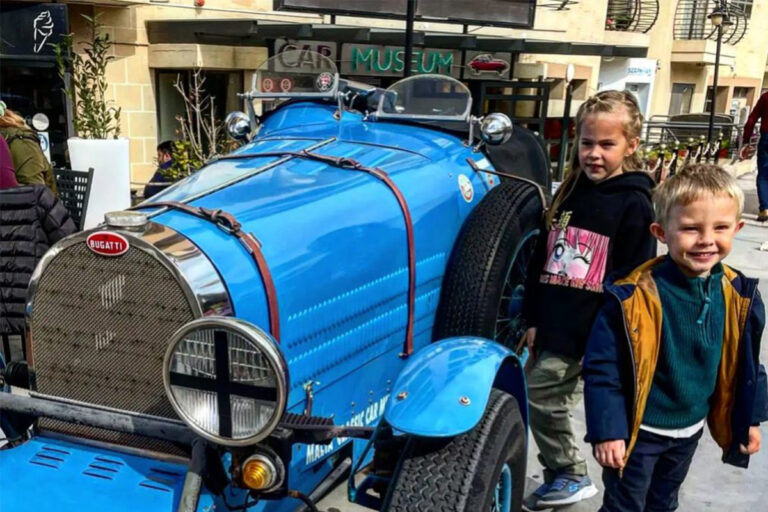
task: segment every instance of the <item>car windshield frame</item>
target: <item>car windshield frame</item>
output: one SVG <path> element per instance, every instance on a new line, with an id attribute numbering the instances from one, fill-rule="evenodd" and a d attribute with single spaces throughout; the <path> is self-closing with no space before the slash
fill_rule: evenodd
<path id="1" fill-rule="evenodd" d="M 470 121 L 472 105 L 472 97 L 471 93 L 465 84 L 454 78 L 446 75 L 432 74 L 418 74 L 400 80 L 387 88 L 381 96 L 377 110 L 373 118 L 383 120 L 428 121 L 451 122 L 460 122 L 465 123 Z M 466 104 L 463 112 L 455 115 L 434 115 L 421 113 L 395 112 L 388 112 L 383 109 L 387 101 L 396 98 L 399 90 L 404 89 L 403 84 L 409 86 L 418 81 L 451 84 L 451 86 L 466 95 Z M 425 102 L 430 101 L 426 98 Z"/>

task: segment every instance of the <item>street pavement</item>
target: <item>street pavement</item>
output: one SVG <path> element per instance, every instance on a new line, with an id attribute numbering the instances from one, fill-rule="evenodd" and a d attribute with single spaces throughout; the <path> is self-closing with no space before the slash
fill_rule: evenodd
<path id="1" fill-rule="evenodd" d="M 681 490 L 679 512 L 724 511 L 735 512 L 768 510 L 768 428 L 763 428 L 763 450 L 751 458 L 749 469 L 745 470 L 721 463 L 721 451 L 706 431 L 700 442 L 688 476 Z M 737 236 L 731 252 L 726 262 L 749 276 L 761 279 L 759 288 L 763 297 L 768 298 L 768 252 L 758 250 L 761 244 L 768 241 L 768 223 L 756 223 L 757 201 L 755 187 L 755 172 L 740 175 L 739 182 L 746 194 L 745 227 Z M 585 502 L 557 509 L 563 512 L 596 512 L 601 505 L 603 487 L 600 477 L 602 471 L 591 455 L 591 449 L 583 440 L 586 429 L 583 402 L 576 407 L 573 416 L 574 428 L 582 450 L 587 457 L 589 472 L 601 493 Z M 320 510 L 330 512 L 361 512 L 369 509 L 349 504 L 346 499 L 346 482 L 342 482 L 319 505 Z M 530 492 L 541 483 L 541 467 L 536 458 L 537 450 L 532 439 L 529 446 L 526 492 Z M 768 362 L 768 329 L 762 339 L 761 361 Z"/>

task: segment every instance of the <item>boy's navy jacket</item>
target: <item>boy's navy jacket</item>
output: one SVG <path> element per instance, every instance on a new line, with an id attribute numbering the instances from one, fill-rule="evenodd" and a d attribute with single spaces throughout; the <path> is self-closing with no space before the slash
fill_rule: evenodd
<path id="1" fill-rule="evenodd" d="M 606 285 L 605 303 L 592 328 L 583 365 L 588 442 L 593 444 L 609 440 L 627 440 L 626 462 L 636 442 L 653 379 L 661 342 L 662 306 L 651 271 L 667 256 L 661 256 L 640 266 L 627 277 Z M 747 445 L 749 428 L 768 419 L 768 389 L 765 370 L 758 360 L 761 337 L 765 322 L 765 309 L 757 288 L 757 280 L 748 278 L 724 264 L 723 291 L 725 306 L 725 324 L 722 354 L 714 393 L 710 398 L 710 410 L 707 420 L 712 437 L 723 450 L 723 462 L 746 468 L 750 458 L 739 451 L 739 444 Z"/>

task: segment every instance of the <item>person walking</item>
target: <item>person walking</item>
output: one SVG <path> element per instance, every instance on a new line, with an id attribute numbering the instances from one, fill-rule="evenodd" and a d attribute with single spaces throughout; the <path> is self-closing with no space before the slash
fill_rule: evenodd
<path id="1" fill-rule="evenodd" d="M 759 208 L 757 219 L 760 223 L 768 221 L 768 91 L 762 94 L 747 120 L 744 127 L 743 140 L 743 146 L 740 153 L 741 160 L 745 160 L 755 147 L 750 144 L 753 130 L 759 118 L 761 120 L 760 135 L 756 150 L 757 154 L 757 178 L 756 180 Z"/>
<path id="2" fill-rule="evenodd" d="M 57 189 L 52 167 L 44 155 L 40 146 L 40 142 L 35 132 L 27 126 L 24 118 L 8 108 L 4 102 L 0 101 L 0 133 L 4 138 L 10 150 L 16 175 L 16 180 L 20 185 L 27 184 L 40 184 L 45 185 L 56 195 Z"/>
<path id="3" fill-rule="evenodd" d="M 651 193 L 654 182 L 646 172 L 637 172 L 643 167 L 636 152 L 639 147 L 643 118 L 635 98 L 628 92 L 604 91 L 590 98 L 580 107 L 576 119 L 576 144 L 571 161 L 572 170 L 558 190 L 542 227 L 526 281 L 523 314 L 528 326 L 525 338 L 532 361 L 527 376 L 531 432 L 539 449 L 539 459 L 544 468 L 544 483 L 523 501 L 525 510 L 537 510 L 571 504 L 594 496 L 598 491 L 588 476 L 585 457 L 579 452 L 569 414 L 582 397 L 581 363 L 591 325 L 603 301 L 602 285 L 605 278 L 617 269 L 632 268 L 656 254 L 656 244 L 649 231 L 652 220 Z"/>

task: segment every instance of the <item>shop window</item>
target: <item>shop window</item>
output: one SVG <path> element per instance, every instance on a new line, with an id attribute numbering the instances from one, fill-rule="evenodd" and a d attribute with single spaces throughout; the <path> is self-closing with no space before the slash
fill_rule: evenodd
<path id="1" fill-rule="evenodd" d="M 157 107 L 158 117 L 158 141 L 169 140 L 178 138 L 177 132 L 179 125 L 177 117 L 185 114 L 185 106 L 184 99 L 176 88 L 177 81 L 182 84 L 185 90 L 189 91 L 194 70 L 156 70 Z M 243 73 L 239 71 L 203 71 L 205 79 L 203 86 L 204 93 L 212 98 L 215 108 L 215 115 L 218 120 L 223 120 L 230 111 L 243 109 L 236 94 L 243 92 Z"/>

